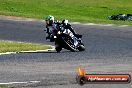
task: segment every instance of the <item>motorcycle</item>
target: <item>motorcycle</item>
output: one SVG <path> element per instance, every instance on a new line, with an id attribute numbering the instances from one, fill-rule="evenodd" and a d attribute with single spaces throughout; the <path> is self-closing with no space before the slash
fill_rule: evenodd
<path id="1" fill-rule="evenodd" d="M 84 51 L 85 49 L 84 44 L 82 42 L 82 38 L 81 40 L 82 37 L 83 36 L 78 34 L 74 35 L 73 34 L 69 29 L 65 29 L 63 30 L 59 30 L 55 33 L 57 33 L 55 37 L 54 35 L 55 41 L 55 48 L 57 52 L 60 52 L 62 49 L 63 48 L 67 49 L 73 52 L 78 51 Z M 75 43 L 76 41 L 76 45 Z"/>

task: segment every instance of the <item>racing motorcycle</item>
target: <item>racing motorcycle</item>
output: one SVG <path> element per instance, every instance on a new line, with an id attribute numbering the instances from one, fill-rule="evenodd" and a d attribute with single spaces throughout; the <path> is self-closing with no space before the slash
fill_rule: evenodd
<path id="1" fill-rule="evenodd" d="M 69 29 L 64 29 L 62 30 L 57 30 L 56 32 L 56 36 L 54 36 L 55 42 L 55 48 L 57 52 L 59 52 L 63 49 L 61 48 L 67 49 L 73 52 L 78 51 L 84 51 L 85 49 L 84 44 L 82 42 L 82 38 L 81 40 L 82 37 L 83 36 L 78 34 L 74 35 L 73 34 Z M 61 26 L 60 29 L 62 29 Z"/>

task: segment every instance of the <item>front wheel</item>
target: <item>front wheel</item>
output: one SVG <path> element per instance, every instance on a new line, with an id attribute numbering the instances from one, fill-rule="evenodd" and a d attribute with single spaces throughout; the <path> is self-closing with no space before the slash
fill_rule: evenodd
<path id="1" fill-rule="evenodd" d="M 60 52 L 62 50 L 62 46 L 61 48 L 58 44 L 55 44 L 55 48 L 57 52 Z"/>
<path id="2" fill-rule="evenodd" d="M 78 50 L 80 51 L 84 51 L 85 49 L 84 45 L 79 45 Z"/>
<path id="3" fill-rule="evenodd" d="M 58 53 L 63 49 L 61 47 L 57 47 L 55 48 Z"/>

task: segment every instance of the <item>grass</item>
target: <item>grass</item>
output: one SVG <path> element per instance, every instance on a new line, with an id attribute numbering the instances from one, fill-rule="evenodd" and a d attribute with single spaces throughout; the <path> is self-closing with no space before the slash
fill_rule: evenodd
<path id="1" fill-rule="evenodd" d="M 60 20 L 64 19 L 68 19 L 71 21 L 89 22 L 98 23 L 102 23 L 107 24 L 105 23 L 121 24 L 125 24 L 132 25 L 132 21 L 112 21 L 107 19 L 107 16 L 115 14 L 123 13 L 127 14 L 128 13 L 132 13 L 132 0 L 0 0 L 1 5 L 0 6 L 0 14 L 3 15 L 20 16 L 27 17 L 31 17 L 41 19 L 46 16 L 50 14 L 55 16 L 56 18 Z"/>
<path id="2" fill-rule="evenodd" d="M 0 85 L 0 88 L 13 88 L 15 87 L 11 87 L 6 85 Z"/>
<path id="3" fill-rule="evenodd" d="M 23 51 L 36 50 L 43 50 L 51 48 L 49 45 L 38 44 L 32 43 L 16 42 L 14 41 L 8 41 L 0 40 L 0 53 L 11 52 L 16 52 Z"/>

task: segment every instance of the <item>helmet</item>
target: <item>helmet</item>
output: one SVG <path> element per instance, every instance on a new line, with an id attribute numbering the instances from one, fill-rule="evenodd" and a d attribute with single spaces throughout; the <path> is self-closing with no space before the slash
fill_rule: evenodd
<path id="1" fill-rule="evenodd" d="M 53 20 L 54 22 L 54 16 L 50 15 L 46 17 L 45 20 L 46 21 L 48 21 Z"/>
<path id="2" fill-rule="evenodd" d="M 46 17 L 45 20 L 49 26 L 53 24 L 54 20 L 54 16 L 50 15 Z"/>

